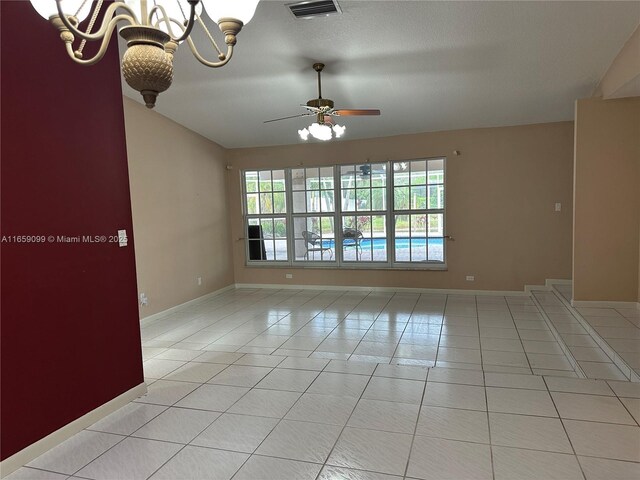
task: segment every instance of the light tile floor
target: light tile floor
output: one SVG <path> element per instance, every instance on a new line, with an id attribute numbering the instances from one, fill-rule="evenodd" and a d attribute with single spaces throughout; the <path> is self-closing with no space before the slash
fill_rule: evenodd
<path id="1" fill-rule="evenodd" d="M 581 379 L 562 360 L 568 361 L 530 297 L 488 297 L 320 291 L 234 290 L 143 327 L 145 370 L 150 392 L 8 476 L 10 480 L 31 478 L 152 479 L 363 479 L 640 479 L 640 384 L 622 381 Z M 554 360 L 535 366 L 544 355 Z"/>

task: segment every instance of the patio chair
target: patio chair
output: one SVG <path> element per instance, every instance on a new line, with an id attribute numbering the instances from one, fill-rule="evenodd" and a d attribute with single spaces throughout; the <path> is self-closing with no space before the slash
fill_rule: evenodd
<path id="1" fill-rule="evenodd" d="M 309 258 L 309 252 L 313 252 L 315 259 L 315 252 L 317 251 L 321 252 L 321 259 L 324 251 L 330 252 L 330 260 L 333 256 L 333 252 L 332 248 L 323 246 L 321 237 L 317 234 L 309 231 L 303 231 L 302 236 L 306 243 L 306 251 L 304 257 L 307 261 Z"/>
<path id="2" fill-rule="evenodd" d="M 363 238 L 363 233 L 358 230 L 350 228 L 345 228 L 342 235 L 343 239 L 343 248 L 354 247 L 356 250 L 356 260 L 359 260 L 362 251 L 361 242 Z"/>

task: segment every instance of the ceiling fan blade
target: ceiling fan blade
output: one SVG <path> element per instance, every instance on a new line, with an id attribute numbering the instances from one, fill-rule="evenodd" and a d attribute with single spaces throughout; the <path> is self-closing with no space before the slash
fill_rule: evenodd
<path id="1" fill-rule="evenodd" d="M 339 109 L 332 112 L 333 115 L 342 116 L 376 116 L 381 114 L 380 110 L 376 109 Z"/>
<path id="2" fill-rule="evenodd" d="M 294 118 L 308 116 L 312 116 L 316 114 L 310 113 L 302 113 L 304 114 L 300 114 L 284 117 L 278 118 L 265 121 L 262 123 L 267 123 L 289 119 Z"/>

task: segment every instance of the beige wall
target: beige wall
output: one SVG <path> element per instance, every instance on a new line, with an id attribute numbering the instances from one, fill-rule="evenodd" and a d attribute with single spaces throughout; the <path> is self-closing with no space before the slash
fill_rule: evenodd
<path id="1" fill-rule="evenodd" d="M 613 100 L 591 99 L 579 100 L 576 105 L 575 140 L 574 219 L 574 263 L 573 268 L 574 290 L 574 300 L 585 301 L 636 301 L 638 297 L 638 273 L 640 229 L 640 97 Z"/>
<path id="2" fill-rule="evenodd" d="M 228 174 L 228 186 L 235 278 L 236 283 L 263 283 L 477 289 L 522 291 L 525 284 L 543 284 L 546 278 L 571 278 L 571 260 L 573 122 L 428 133 L 365 140 L 230 150 L 228 158 L 235 169 Z M 448 271 L 386 271 L 289 268 L 285 269 L 246 267 L 244 244 L 240 237 L 244 237 L 241 207 L 240 174 L 242 169 L 288 167 L 303 164 L 307 166 L 340 163 L 410 159 L 447 155 L 447 233 L 455 237 L 455 241 L 448 243 Z M 562 213 L 553 212 L 555 202 L 562 202 Z M 475 275 L 475 282 L 466 282 L 465 275 Z M 285 273 L 294 273 L 293 279 L 285 280 Z M 453 150 L 461 150 L 461 156 L 452 156 Z"/>
<path id="3" fill-rule="evenodd" d="M 140 308 L 140 316 L 144 317 L 209 293 L 233 283 L 233 269 L 229 253 L 231 249 L 225 187 L 225 150 L 207 139 L 125 97 L 124 104 L 134 229 L 138 291 L 147 293 L 150 305 Z M 197 286 L 197 277 L 202 277 L 202 286 Z"/>

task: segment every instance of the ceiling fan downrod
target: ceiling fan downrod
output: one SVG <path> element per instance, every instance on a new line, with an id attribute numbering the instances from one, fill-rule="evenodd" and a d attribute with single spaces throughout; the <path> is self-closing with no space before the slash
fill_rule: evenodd
<path id="1" fill-rule="evenodd" d="M 318 82 L 318 99 L 322 99 L 321 90 L 321 73 L 325 65 L 322 63 L 314 63 L 313 66 L 314 70 L 317 72 Z"/>

